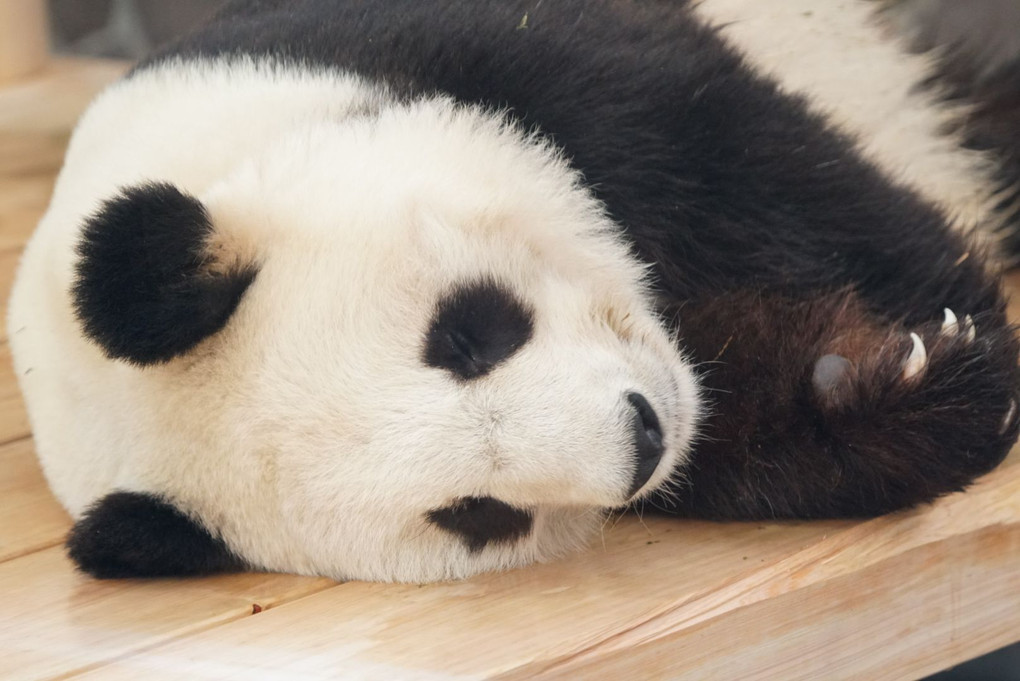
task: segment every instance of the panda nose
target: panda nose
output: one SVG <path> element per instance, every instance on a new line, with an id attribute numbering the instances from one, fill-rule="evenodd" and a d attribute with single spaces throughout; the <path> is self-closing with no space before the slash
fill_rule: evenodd
<path id="1" fill-rule="evenodd" d="M 664 450 L 661 426 L 654 410 L 644 396 L 635 392 L 631 392 L 626 395 L 627 400 L 633 408 L 632 421 L 633 440 L 635 448 L 635 468 L 631 486 L 628 494 L 628 498 L 632 496 L 647 482 L 654 472 L 662 456 Z"/>

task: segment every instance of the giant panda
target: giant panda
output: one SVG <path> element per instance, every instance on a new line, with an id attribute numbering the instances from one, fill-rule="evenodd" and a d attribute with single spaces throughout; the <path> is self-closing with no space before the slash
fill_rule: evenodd
<path id="1" fill-rule="evenodd" d="M 757 70 L 687 4 L 670 0 L 239 0 L 188 37 L 145 60 L 93 102 L 75 131 L 49 208 L 24 252 L 10 306 L 10 340 L 44 475 L 75 521 L 67 546 L 78 567 L 96 577 L 191 575 L 238 569 L 278 570 L 348 579 L 421 582 L 459 578 L 563 556 L 584 546 L 610 510 L 639 504 L 681 517 L 736 519 L 867 517 L 921 504 L 964 486 L 999 463 L 1017 437 L 1018 348 L 988 242 L 956 229 L 946 210 L 876 162 L 810 103 Z"/>

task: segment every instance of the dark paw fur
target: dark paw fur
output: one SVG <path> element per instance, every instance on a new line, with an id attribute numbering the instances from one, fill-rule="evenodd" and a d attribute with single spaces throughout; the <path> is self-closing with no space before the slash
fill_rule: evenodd
<path id="1" fill-rule="evenodd" d="M 757 293 L 685 308 L 685 323 L 700 331 L 691 344 L 711 408 L 702 428 L 703 436 L 680 482 L 664 491 L 658 504 L 676 514 L 725 519 L 800 517 L 868 517 L 916 505 L 963 488 L 1004 459 L 1020 428 L 1018 349 L 1014 328 L 1006 323 L 1004 306 L 996 305 L 971 315 L 946 313 L 934 305 L 929 318 L 917 314 L 905 325 L 869 309 L 853 291 L 843 291 L 806 301 Z"/>
<path id="2" fill-rule="evenodd" d="M 207 529 L 166 501 L 151 494 L 134 492 L 113 492 L 94 503 L 74 526 L 67 540 L 68 554 L 81 570 L 97 578 L 156 577 L 196 576 L 244 569 L 243 561 L 231 552 L 220 538 L 212 536 Z"/>
<path id="3" fill-rule="evenodd" d="M 809 381 L 820 417 L 819 434 L 836 456 L 867 457 L 868 464 L 884 474 L 873 479 L 875 500 L 886 498 L 889 509 L 927 501 L 945 492 L 963 488 L 974 477 L 990 470 L 1003 459 L 1017 436 L 1016 348 L 1011 329 L 989 324 L 986 334 L 970 315 L 960 318 L 947 308 L 942 322 L 932 322 L 911 330 L 894 328 L 884 332 L 872 346 L 852 352 L 824 354 L 814 362 Z"/>

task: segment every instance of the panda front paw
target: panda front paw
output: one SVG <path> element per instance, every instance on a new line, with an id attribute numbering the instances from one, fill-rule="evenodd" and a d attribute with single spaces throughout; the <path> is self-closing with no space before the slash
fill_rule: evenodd
<path id="1" fill-rule="evenodd" d="M 873 330 L 864 337 L 838 340 L 833 350 L 814 361 L 810 376 L 811 392 L 820 417 L 819 426 L 822 435 L 837 450 L 847 452 L 898 450 L 903 458 L 920 463 L 936 459 L 956 474 L 946 473 L 949 488 L 958 488 L 966 478 L 988 471 L 1004 457 L 1017 434 L 1017 395 L 1016 344 L 1012 329 L 988 316 L 983 322 L 945 308 L 941 319 L 909 329 L 896 326 Z"/>
<path id="2" fill-rule="evenodd" d="M 687 324 L 704 332 L 694 338 L 693 355 L 703 361 L 702 383 L 715 402 L 702 430 L 706 435 L 685 475 L 688 482 L 675 488 L 679 514 L 732 519 L 791 517 L 801 518 L 870 517 L 932 501 L 944 494 L 962 489 L 1003 460 L 1020 430 L 1020 345 L 1001 301 L 972 305 L 949 301 L 908 316 L 896 310 L 883 315 L 853 292 L 842 291 L 806 302 L 757 293 L 685 308 Z"/>
<path id="3" fill-rule="evenodd" d="M 957 343 L 966 346 L 971 346 L 977 338 L 977 327 L 970 315 L 965 315 L 962 321 L 949 307 L 943 310 L 944 318 L 938 334 L 938 341 L 945 343 Z M 927 352 L 922 339 L 917 334 L 912 332 L 911 336 L 914 346 L 904 365 L 903 372 L 903 379 L 908 381 L 922 376 L 928 365 Z M 1010 429 L 1017 414 L 1017 402 L 1016 398 L 1010 398 L 1005 412 L 1002 418 L 997 435 L 1003 435 Z"/>
<path id="4" fill-rule="evenodd" d="M 970 315 L 966 315 L 962 323 L 951 309 L 945 308 L 943 321 L 938 334 L 939 339 L 951 342 L 955 341 L 970 345 L 976 339 L 976 327 Z M 922 338 L 915 332 L 910 332 L 909 336 L 912 342 L 912 349 L 903 364 L 902 379 L 908 381 L 919 379 L 924 373 L 928 365 L 927 350 Z"/>

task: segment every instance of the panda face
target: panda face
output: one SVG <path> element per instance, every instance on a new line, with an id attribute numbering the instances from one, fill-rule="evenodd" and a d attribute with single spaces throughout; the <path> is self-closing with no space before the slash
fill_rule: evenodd
<path id="1" fill-rule="evenodd" d="M 693 431 L 698 399 L 690 371 L 652 312 L 641 271 L 595 203 L 553 151 L 483 114 L 437 102 L 391 113 L 359 130 L 310 129 L 286 140 L 210 194 L 205 204 L 225 240 L 249 241 L 260 271 L 229 326 L 198 353 L 234 388 L 224 418 L 242 451 L 265 451 L 267 475 L 285 532 L 297 540 L 312 572 L 377 579 L 419 580 L 458 577 L 482 570 L 516 565 L 560 554 L 589 538 L 606 508 L 618 507 L 662 483 L 681 464 Z M 333 158 L 347 158 L 354 172 L 325 173 Z"/>
<path id="2" fill-rule="evenodd" d="M 153 455 L 125 457 L 133 487 L 167 497 L 223 539 L 230 550 L 255 567 L 374 580 L 423 581 L 454 578 L 555 557 L 584 544 L 597 529 L 606 509 L 625 505 L 662 484 L 683 464 L 700 408 L 692 372 L 654 313 L 640 266 L 600 207 L 553 149 L 491 114 L 430 99 L 342 125 L 306 125 L 285 135 L 196 197 L 208 227 L 201 243 L 210 273 L 243 272 L 243 293 L 222 326 L 189 349 L 138 368 L 107 359 L 106 380 L 125 380 L 137 400 L 117 428 L 129 432 L 131 444 Z"/>

